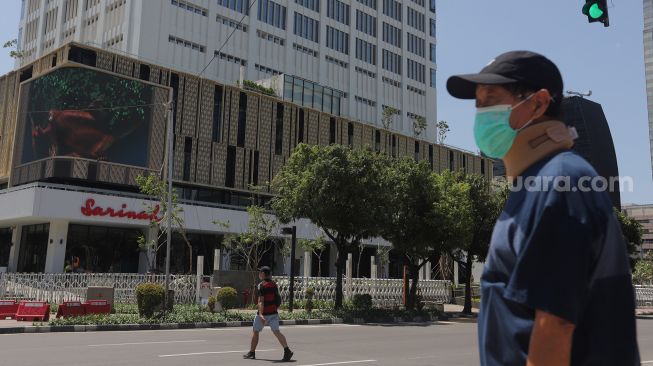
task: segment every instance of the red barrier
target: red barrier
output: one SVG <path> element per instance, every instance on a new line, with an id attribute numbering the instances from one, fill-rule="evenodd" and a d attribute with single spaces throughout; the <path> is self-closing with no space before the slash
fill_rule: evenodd
<path id="1" fill-rule="evenodd" d="M 23 301 L 19 304 L 16 316 L 16 320 L 21 321 L 36 321 L 34 320 L 49 321 L 49 313 L 50 307 L 47 302 L 39 301 Z"/>
<path id="2" fill-rule="evenodd" d="M 15 302 L 17 301 L 11 300 L 0 300 L 0 320 L 4 320 L 8 317 L 12 319 L 15 319 L 19 304 Z"/>
<path id="3" fill-rule="evenodd" d="M 69 317 L 82 316 L 86 314 L 86 310 L 84 305 L 78 301 L 73 301 L 71 302 L 65 302 L 59 305 L 57 313 L 55 318 L 64 317 L 64 318 Z"/>
<path id="4" fill-rule="evenodd" d="M 84 304 L 86 314 L 111 314 L 111 306 L 107 300 L 90 300 Z"/>

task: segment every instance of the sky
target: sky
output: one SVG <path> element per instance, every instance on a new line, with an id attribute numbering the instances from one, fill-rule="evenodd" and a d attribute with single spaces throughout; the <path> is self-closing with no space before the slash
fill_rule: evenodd
<path id="1" fill-rule="evenodd" d="M 473 102 L 454 99 L 447 94 L 445 85 L 448 77 L 453 74 L 477 72 L 497 55 L 509 50 L 524 49 L 542 53 L 556 63 L 562 72 L 566 90 L 584 92 L 592 90 L 590 100 L 601 103 L 609 123 L 617 154 L 620 175 L 633 178 L 633 190 L 622 192 L 622 203 L 653 203 L 653 186 L 647 113 L 642 31 L 643 27 L 642 0 L 609 0 L 610 27 L 605 28 L 599 23 L 588 23 L 581 10 L 585 0 L 441 0 L 437 2 L 437 18 L 438 120 L 447 120 L 451 130 L 446 140 L 447 144 L 473 151 L 478 151 L 473 140 L 472 130 L 475 110 Z M 0 42 L 16 38 L 20 11 L 20 0 L 3 0 L 3 18 L 0 24 Z M 0 52 L 0 75 L 13 68 L 13 60 L 8 57 L 6 52 Z"/>

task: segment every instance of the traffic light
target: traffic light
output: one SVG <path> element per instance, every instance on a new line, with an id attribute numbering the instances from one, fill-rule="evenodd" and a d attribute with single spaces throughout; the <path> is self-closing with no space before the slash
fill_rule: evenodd
<path id="1" fill-rule="evenodd" d="M 588 22 L 600 22 L 604 24 L 604 28 L 609 26 L 609 18 L 608 13 L 607 0 L 586 0 L 584 5 L 582 11 L 588 18 Z"/>

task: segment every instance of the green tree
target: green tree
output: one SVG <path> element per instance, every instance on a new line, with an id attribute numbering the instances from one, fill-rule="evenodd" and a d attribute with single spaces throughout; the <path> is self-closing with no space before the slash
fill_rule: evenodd
<path id="1" fill-rule="evenodd" d="M 9 48 L 10 50 L 9 55 L 11 58 L 18 59 L 24 57 L 24 53 L 20 50 L 18 48 L 18 43 L 17 39 L 13 39 L 4 43 L 3 48 Z"/>
<path id="2" fill-rule="evenodd" d="M 277 220 L 272 215 L 266 214 L 265 209 L 260 206 L 252 205 L 247 207 L 248 219 L 247 231 L 241 233 L 226 235 L 223 241 L 223 245 L 236 255 L 242 259 L 245 265 L 245 270 L 252 273 L 252 286 L 255 287 L 258 276 L 258 269 L 264 256 L 273 248 L 273 243 L 275 240 L 274 233 L 278 225 Z"/>
<path id="3" fill-rule="evenodd" d="M 419 137 L 426 129 L 427 127 L 427 123 L 426 118 L 425 118 L 421 116 L 415 116 L 412 118 L 413 126 L 413 132 L 415 137 Z"/>
<path id="4" fill-rule="evenodd" d="M 633 282 L 641 284 L 651 284 L 653 281 L 653 251 L 649 251 L 641 260 L 637 261 L 634 268 L 633 275 Z"/>
<path id="5" fill-rule="evenodd" d="M 642 225 L 633 218 L 627 215 L 623 212 L 615 208 L 614 210 L 621 227 L 622 234 L 627 247 L 627 250 L 630 257 L 631 268 L 634 268 L 636 262 L 635 257 L 640 251 L 642 240 Z"/>
<path id="6" fill-rule="evenodd" d="M 382 196 L 384 185 L 382 181 L 383 167 L 379 155 L 367 150 L 355 150 L 339 145 L 323 147 L 300 144 L 295 150 L 287 163 L 273 181 L 273 187 L 279 195 L 270 203 L 282 223 L 287 223 L 295 219 L 306 218 L 319 227 L 334 244 L 337 250 L 336 267 L 336 292 L 335 307 L 340 310 L 343 301 L 342 280 L 348 253 L 359 246 L 362 239 L 379 236 L 380 228 L 378 217 L 379 213 L 384 211 Z"/>
<path id="7" fill-rule="evenodd" d="M 387 106 L 385 106 L 384 108 L 383 106 L 382 118 L 381 122 L 384 129 L 390 129 L 392 126 L 394 122 L 394 116 L 399 114 L 399 110 L 395 108 Z"/>
<path id="8" fill-rule="evenodd" d="M 437 141 L 439 144 L 443 144 L 446 139 L 447 135 L 447 134 L 450 130 L 448 123 L 446 121 L 442 120 L 437 123 L 436 126 L 438 134 L 438 138 Z"/>
<path id="9" fill-rule="evenodd" d="M 407 298 L 406 307 L 412 310 L 416 305 L 419 271 L 429 259 L 442 241 L 440 227 L 446 226 L 446 214 L 436 209 L 436 204 L 439 198 L 434 175 L 427 164 L 423 162 L 416 162 L 411 159 L 387 159 L 388 163 L 385 171 L 386 187 L 388 194 L 388 213 L 380 218 L 384 219 L 381 236 L 392 244 L 395 251 L 402 255 L 409 271 L 409 278 L 412 280 Z"/>
<path id="10" fill-rule="evenodd" d="M 146 176 L 140 175 L 135 178 L 140 191 L 150 197 L 152 200 L 144 203 L 147 213 L 153 217 L 150 221 L 150 228 L 156 228 L 158 234 L 156 238 L 148 240 L 142 235 L 138 237 L 138 243 L 140 248 L 148 253 L 148 271 L 157 271 L 157 257 L 158 252 L 166 243 L 160 239 L 167 233 L 167 228 L 168 216 L 171 216 L 172 222 L 171 230 L 177 233 L 181 236 L 187 247 L 189 252 L 189 266 L 188 273 L 192 273 L 193 269 L 193 264 L 192 245 L 186 234 L 183 215 L 183 208 L 180 207 L 177 193 L 173 191 L 171 199 L 171 206 L 168 208 L 168 191 L 166 182 L 162 180 L 155 174 L 150 174 Z M 149 255 L 150 251 L 155 255 Z"/>
<path id="11" fill-rule="evenodd" d="M 322 256 L 327 245 L 324 235 L 319 235 L 314 239 L 303 239 L 299 241 L 299 246 L 305 251 L 310 252 L 318 258 L 318 276 L 322 276 L 321 275 Z"/>
<path id="12" fill-rule="evenodd" d="M 390 261 L 390 253 L 392 248 L 389 246 L 377 246 L 376 253 L 376 258 L 378 258 L 378 262 L 377 262 L 381 267 L 381 273 L 384 274 L 379 277 L 383 278 L 385 271 L 386 267 L 389 265 Z"/>
<path id="13" fill-rule="evenodd" d="M 474 261 L 483 262 L 487 256 L 492 232 L 495 223 L 499 216 L 509 192 L 508 187 L 504 185 L 494 186 L 482 175 L 459 172 L 449 173 L 443 173 L 444 181 L 451 180 L 467 184 L 467 194 L 460 199 L 464 201 L 457 204 L 461 209 L 455 210 L 457 218 L 454 225 L 450 226 L 451 231 L 448 239 L 451 256 L 466 269 L 465 298 L 463 313 L 471 313 L 471 294 L 472 266 Z"/>

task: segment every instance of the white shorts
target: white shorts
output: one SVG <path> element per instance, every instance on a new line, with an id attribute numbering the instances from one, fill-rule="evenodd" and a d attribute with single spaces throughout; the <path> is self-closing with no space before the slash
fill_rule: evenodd
<path id="1" fill-rule="evenodd" d="M 279 315 L 277 314 L 265 315 L 266 323 L 265 325 L 258 313 L 255 317 L 253 324 L 253 329 L 255 332 L 259 332 L 263 330 L 264 326 L 269 325 L 272 331 L 279 331 Z"/>

